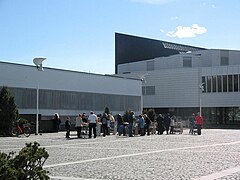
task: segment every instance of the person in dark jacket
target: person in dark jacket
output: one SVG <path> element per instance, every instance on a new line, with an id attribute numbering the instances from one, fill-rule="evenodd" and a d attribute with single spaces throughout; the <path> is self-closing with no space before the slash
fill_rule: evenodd
<path id="1" fill-rule="evenodd" d="M 105 112 L 101 118 L 102 128 L 104 138 L 106 136 L 108 132 L 107 127 L 108 129 L 107 125 L 108 117 L 107 119 L 107 115 Z"/>
<path id="2" fill-rule="evenodd" d="M 164 116 L 163 118 L 162 114 L 159 114 L 157 118 L 157 125 L 158 131 L 158 135 L 162 135 L 165 130 L 164 123 Z"/>
<path id="3" fill-rule="evenodd" d="M 66 138 L 70 138 L 70 117 L 67 117 L 67 120 L 65 122 L 66 136 Z"/>
<path id="4" fill-rule="evenodd" d="M 171 119 L 170 115 L 168 112 L 166 116 L 164 119 L 164 125 L 166 130 L 166 134 L 170 133 L 169 132 L 169 130 Z"/>
<path id="5" fill-rule="evenodd" d="M 126 132 L 125 131 L 123 120 L 121 114 L 118 114 L 116 119 L 117 121 L 117 131 L 119 136 L 121 136 L 122 133 L 125 137 Z"/>
<path id="6" fill-rule="evenodd" d="M 144 117 L 146 128 L 145 128 L 147 132 L 147 135 L 150 135 L 150 129 L 151 121 L 149 117 L 148 118 L 147 114 L 144 114 Z"/>

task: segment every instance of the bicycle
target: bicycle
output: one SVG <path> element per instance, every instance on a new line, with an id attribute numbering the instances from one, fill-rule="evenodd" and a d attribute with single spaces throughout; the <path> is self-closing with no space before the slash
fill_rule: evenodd
<path id="1" fill-rule="evenodd" d="M 23 123 L 21 127 L 19 123 L 17 123 L 15 127 L 12 128 L 11 132 L 13 136 L 17 136 L 17 137 L 22 134 L 23 134 L 27 137 L 29 137 L 31 133 L 31 132 L 30 124 L 28 123 L 24 124 Z"/>

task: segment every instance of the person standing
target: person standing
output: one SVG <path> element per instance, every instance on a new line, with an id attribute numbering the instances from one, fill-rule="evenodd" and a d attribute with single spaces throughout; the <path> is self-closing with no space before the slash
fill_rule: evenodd
<path id="1" fill-rule="evenodd" d="M 129 122 L 128 127 L 128 133 L 129 137 L 133 137 L 133 123 L 135 119 L 135 116 L 133 111 L 130 111 L 129 117 L 128 120 L 128 124 Z"/>
<path id="2" fill-rule="evenodd" d="M 76 121 L 75 125 L 77 132 L 77 137 L 80 138 L 81 138 L 81 130 L 83 122 L 82 119 L 81 114 L 80 114 L 76 117 Z"/>
<path id="3" fill-rule="evenodd" d="M 202 115 L 201 117 L 198 111 L 196 118 L 197 134 L 200 135 L 201 135 L 201 132 L 203 121 Z"/>
<path id="4" fill-rule="evenodd" d="M 117 131 L 119 136 L 121 136 L 122 133 L 125 137 L 126 132 L 125 131 L 123 120 L 121 114 L 118 114 L 117 117 Z"/>
<path id="5" fill-rule="evenodd" d="M 58 113 L 55 113 L 53 119 L 54 128 L 55 132 L 58 132 L 60 128 L 61 121 Z"/>
<path id="6" fill-rule="evenodd" d="M 144 114 L 144 118 L 146 126 L 146 130 L 145 133 L 147 130 L 147 135 L 150 135 L 150 129 L 151 121 L 149 117 L 148 118 L 147 114 Z"/>
<path id="7" fill-rule="evenodd" d="M 166 116 L 164 119 L 164 123 L 166 130 L 166 134 L 168 134 L 170 125 L 170 120 L 171 122 L 170 118 L 170 114 L 168 112 Z"/>
<path id="8" fill-rule="evenodd" d="M 88 116 L 89 130 L 89 138 L 93 137 L 92 136 L 92 132 L 93 130 L 94 138 L 96 138 L 96 125 L 98 118 L 96 114 L 95 115 L 93 111 L 91 111 L 89 117 Z"/>
<path id="9" fill-rule="evenodd" d="M 103 133 L 103 137 L 105 137 L 107 134 L 107 127 L 108 129 L 107 124 L 107 115 L 105 112 L 101 118 L 102 128 Z"/>
<path id="10" fill-rule="evenodd" d="M 189 125 L 190 131 L 189 129 L 189 134 L 193 134 L 194 133 L 195 119 L 195 115 L 193 112 L 191 116 L 189 119 Z"/>
<path id="11" fill-rule="evenodd" d="M 71 127 L 70 122 L 70 117 L 67 117 L 67 120 L 65 122 L 66 136 L 66 138 L 70 138 L 70 125 Z"/>
<path id="12" fill-rule="evenodd" d="M 164 126 L 164 119 L 162 115 L 163 114 L 159 114 L 157 118 L 157 123 L 158 135 L 162 135 L 165 129 Z"/>
<path id="13" fill-rule="evenodd" d="M 174 114 L 171 118 L 170 125 L 170 134 L 173 134 L 174 133 L 174 129 L 176 118 L 176 117 Z"/>
<path id="14" fill-rule="evenodd" d="M 139 121 L 140 131 L 140 135 L 143 136 L 146 134 L 143 132 L 145 132 L 144 127 L 145 129 L 145 121 L 142 115 L 139 115 Z"/>

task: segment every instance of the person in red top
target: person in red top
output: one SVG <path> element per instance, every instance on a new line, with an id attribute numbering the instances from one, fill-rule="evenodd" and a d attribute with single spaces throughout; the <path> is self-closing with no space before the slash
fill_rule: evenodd
<path id="1" fill-rule="evenodd" d="M 198 135 L 201 135 L 201 131 L 203 122 L 203 120 L 202 116 L 199 115 L 199 113 L 197 113 L 196 120 L 197 131 Z"/>

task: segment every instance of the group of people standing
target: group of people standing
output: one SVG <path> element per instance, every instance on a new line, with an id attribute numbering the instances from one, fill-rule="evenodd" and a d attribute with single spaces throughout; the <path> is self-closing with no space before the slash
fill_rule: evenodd
<path id="1" fill-rule="evenodd" d="M 92 110 L 87 118 L 86 113 L 80 114 L 76 117 L 75 126 L 77 133 L 77 137 L 81 139 L 81 135 L 83 126 L 88 127 L 88 138 L 97 137 L 97 123 L 101 124 L 101 131 L 104 138 L 106 135 L 110 135 L 110 128 L 111 122 L 114 122 L 115 129 L 116 127 L 116 132 L 119 136 L 124 135 L 128 135 L 129 137 L 133 137 L 133 134 L 140 134 L 140 136 L 144 136 L 145 134 L 150 135 L 151 130 L 151 124 L 156 121 L 150 119 L 147 114 L 141 114 L 137 119 L 133 111 L 132 111 L 125 117 L 124 121 L 122 116 L 118 113 L 115 118 L 110 114 L 104 113 L 98 117 Z M 168 112 L 165 116 L 159 114 L 156 119 L 157 124 L 155 130 L 151 133 L 157 132 L 158 135 L 162 135 L 166 130 L 166 134 L 174 134 L 174 128 L 176 124 L 177 120 L 175 115 L 170 116 Z M 197 132 L 200 136 L 202 127 L 202 118 L 199 114 L 195 116 L 194 112 L 189 120 L 189 124 L 190 128 L 189 134 L 194 134 L 194 129 L 197 129 Z M 65 122 L 66 135 L 66 139 L 70 137 L 70 133 L 71 125 L 70 117 L 69 116 Z M 115 120 L 116 117 L 116 122 Z"/>
<path id="2" fill-rule="evenodd" d="M 114 121 L 114 117 L 110 114 L 104 113 L 103 116 L 98 116 L 92 111 L 91 111 L 89 116 L 88 117 L 85 113 L 81 114 L 78 115 L 75 120 L 75 126 L 77 133 L 77 137 L 80 138 L 82 137 L 82 131 L 83 127 L 88 127 L 88 138 L 92 138 L 92 135 L 95 139 L 97 136 L 97 124 L 100 123 L 101 123 L 102 133 L 103 131 L 103 136 L 110 135 L 110 122 L 113 121 Z M 67 117 L 67 120 L 65 121 L 66 137 L 66 138 L 70 138 L 70 134 L 71 124 L 70 117 Z"/>

